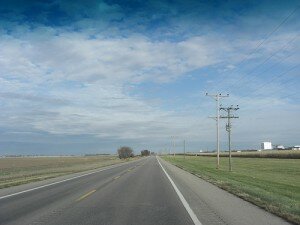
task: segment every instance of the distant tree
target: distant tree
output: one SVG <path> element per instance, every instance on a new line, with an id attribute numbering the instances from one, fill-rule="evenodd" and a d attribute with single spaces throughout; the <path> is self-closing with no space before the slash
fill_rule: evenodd
<path id="1" fill-rule="evenodd" d="M 134 157 L 133 151 L 130 147 L 126 146 L 122 146 L 124 147 L 120 147 L 118 150 L 118 154 L 120 159 L 124 159 L 132 157 Z"/>
<path id="2" fill-rule="evenodd" d="M 141 152 L 141 156 L 149 156 L 150 155 L 150 151 L 148 150 L 142 150 Z"/>

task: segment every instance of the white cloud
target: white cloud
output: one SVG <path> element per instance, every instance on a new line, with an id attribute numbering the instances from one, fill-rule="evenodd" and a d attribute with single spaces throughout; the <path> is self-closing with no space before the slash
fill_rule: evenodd
<path id="1" fill-rule="evenodd" d="M 99 80 L 103 80 L 115 82 L 138 82 L 147 80 L 158 81 L 166 81 L 170 79 L 175 78 L 187 72 L 206 66 L 215 64 L 219 60 L 219 55 L 223 55 L 224 48 L 220 48 L 223 44 L 211 43 L 203 37 L 196 37 L 177 43 L 163 41 L 159 42 L 153 42 L 144 37 L 115 38 L 111 39 L 100 37 L 91 39 L 87 36 L 76 33 L 60 33 L 60 35 L 49 35 L 49 33 L 54 33 L 52 29 L 41 32 L 41 27 L 37 33 L 26 34 L 24 39 L 16 39 L 8 36 L 2 39 L 0 45 L 2 58 L 0 58 L 1 73 L 8 77 L 12 77 L 39 80 L 50 80 L 54 81 L 63 79 L 72 80 L 79 80 L 85 82 L 91 82 Z M 47 35 L 43 36 L 46 31 Z"/>
<path id="2" fill-rule="evenodd" d="M 168 136 L 181 130 L 189 130 L 182 124 L 189 124 L 188 119 L 178 117 L 173 113 L 162 110 L 141 99 L 129 96 L 126 91 L 126 85 L 146 81 L 165 82 L 180 76 L 189 71 L 214 64 L 218 61 L 217 54 L 203 37 L 198 37 L 177 43 L 163 41 L 159 42 L 153 42 L 144 37 L 115 38 L 111 39 L 100 37 L 91 39 L 85 35 L 77 33 L 58 33 L 50 28 L 41 27 L 35 32 L 25 32 L 23 38 L 15 38 L 11 36 L 6 36 L 0 40 L 0 67 L 2 90 L 1 97 L 8 113 L 12 113 L 11 117 L 1 117 L 2 124 L 11 127 L 20 127 L 57 134 L 89 134 L 101 137 L 136 138 L 145 138 L 149 135 L 156 136 L 161 135 Z M 54 103 L 59 101 L 59 105 Z"/>
<path id="3" fill-rule="evenodd" d="M 99 36 L 91 39 L 88 35 L 71 32 L 63 32 L 49 28 L 43 27 L 36 31 L 25 32 L 23 37 L 3 36 L 0 41 L 0 77 L 2 106 L 6 109 L 0 117 L 2 126 L 23 130 L 48 132 L 52 134 L 75 135 L 87 134 L 102 138 L 133 139 L 168 138 L 174 134 L 181 134 L 193 139 L 214 140 L 214 130 L 213 121 L 200 120 L 191 113 L 187 116 L 180 115 L 180 112 L 163 110 L 147 101 L 128 94 L 127 88 L 129 84 L 149 81 L 156 82 L 166 82 L 171 81 L 194 70 L 219 65 L 228 70 L 236 69 L 231 61 L 236 62 L 242 59 L 243 52 L 247 52 L 249 48 L 249 41 L 241 41 L 229 44 L 224 40 L 204 36 L 192 37 L 180 42 L 162 41 L 152 41 L 140 35 L 122 38 L 107 38 Z M 250 99 L 232 98 L 238 101 L 242 100 L 255 107 L 256 102 Z M 198 107 L 203 114 L 207 113 L 207 105 L 203 104 Z M 247 132 L 255 132 L 255 126 L 243 128 Z M 275 45 L 265 47 L 265 52 L 269 52 Z M 242 123 L 246 127 L 244 119 Z"/>

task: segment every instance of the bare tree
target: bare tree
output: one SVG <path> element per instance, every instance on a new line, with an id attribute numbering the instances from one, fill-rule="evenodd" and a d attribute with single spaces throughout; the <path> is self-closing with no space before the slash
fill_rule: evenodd
<path id="1" fill-rule="evenodd" d="M 149 156 L 150 155 L 150 151 L 148 150 L 142 150 L 141 152 L 141 156 Z"/>
<path id="2" fill-rule="evenodd" d="M 133 151 L 130 147 L 124 146 L 122 148 L 121 146 L 118 150 L 118 154 L 120 159 L 124 159 L 132 157 L 134 157 Z"/>

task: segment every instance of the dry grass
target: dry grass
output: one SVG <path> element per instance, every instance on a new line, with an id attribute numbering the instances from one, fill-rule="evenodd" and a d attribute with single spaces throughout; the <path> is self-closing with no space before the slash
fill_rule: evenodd
<path id="1" fill-rule="evenodd" d="M 89 170 L 123 162 L 125 161 L 115 156 L 89 156 L 87 157 L 32 157 L 0 158 L 0 188 L 3 188 L 46 179 L 68 174 Z"/>

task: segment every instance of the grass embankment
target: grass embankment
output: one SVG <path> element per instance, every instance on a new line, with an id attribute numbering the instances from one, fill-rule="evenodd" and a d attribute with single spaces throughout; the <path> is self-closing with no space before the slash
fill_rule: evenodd
<path id="1" fill-rule="evenodd" d="M 87 157 L 27 157 L 5 158 L 0 158 L 0 188 L 10 187 L 35 181 L 38 181 L 55 177 L 88 170 L 94 169 L 114 164 L 120 163 L 126 160 L 121 160 L 116 156 L 89 156 Z"/>
<path id="2" fill-rule="evenodd" d="M 228 158 L 221 158 L 219 171 L 216 168 L 216 161 L 215 157 L 191 156 L 187 156 L 185 160 L 182 156 L 165 156 L 164 159 L 202 178 L 242 198 L 255 204 L 296 224 L 300 224 L 300 159 L 285 159 L 263 158 L 233 158 L 233 172 L 228 172 Z"/>

